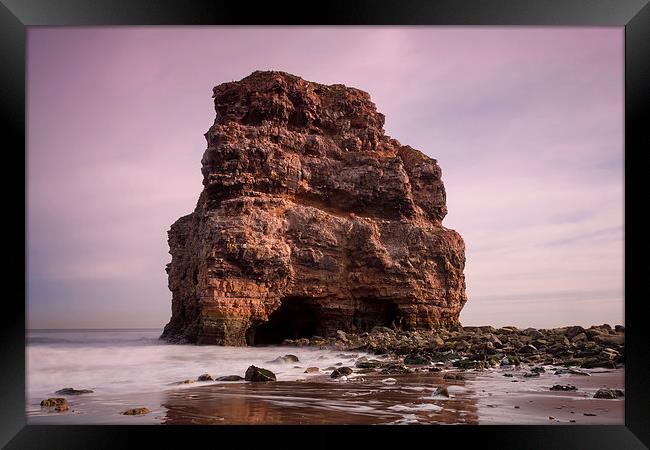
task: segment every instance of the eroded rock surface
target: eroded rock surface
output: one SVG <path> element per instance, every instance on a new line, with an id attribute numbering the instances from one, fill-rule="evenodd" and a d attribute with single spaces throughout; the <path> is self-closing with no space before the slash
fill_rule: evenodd
<path id="1" fill-rule="evenodd" d="M 202 159 L 203 189 L 194 212 L 175 221 L 168 234 L 172 261 L 167 268 L 172 299 L 172 316 L 164 331 L 164 338 L 202 344 L 243 345 L 280 343 L 284 338 L 330 336 L 339 331 L 364 331 L 378 325 L 407 330 L 426 329 L 455 324 L 466 300 L 464 274 L 464 244 L 460 234 L 441 225 L 448 210 L 438 162 L 384 134 L 384 118 L 365 92 L 338 84 L 327 86 L 281 72 L 255 72 L 240 81 L 221 84 L 213 89 L 216 119 L 206 134 L 207 148 Z"/>

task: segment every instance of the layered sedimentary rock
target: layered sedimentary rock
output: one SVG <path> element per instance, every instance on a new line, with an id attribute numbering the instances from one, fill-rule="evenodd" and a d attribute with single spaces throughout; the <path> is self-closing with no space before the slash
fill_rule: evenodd
<path id="1" fill-rule="evenodd" d="M 206 134 L 207 148 L 202 159 L 203 189 L 194 212 L 175 221 L 168 234 L 172 261 L 167 267 L 173 314 L 163 333 L 164 338 L 202 344 L 243 345 L 278 343 L 286 338 L 329 336 L 340 330 L 363 331 L 379 325 L 410 330 L 457 324 L 459 313 L 466 300 L 464 276 L 464 244 L 460 234 L 441 225 L 448 210 L 438 162 L 384 134 L 384 118 L 364 91 L 340 85 L 320 85 L 283 72 L 255 72 L 240 81 L 221 84 L 213 89 L 216 119 Z"/>

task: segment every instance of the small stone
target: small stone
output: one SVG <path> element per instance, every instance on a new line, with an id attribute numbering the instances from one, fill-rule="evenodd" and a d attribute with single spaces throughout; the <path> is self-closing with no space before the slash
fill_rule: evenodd
<path id="1" fill-rule="evenodd" d="M 573 342 L 572 343 L 584 342 L 588 340 L 586 333 L 582 332 L 569 339 Z"/>
<path id="2" fill-rule="evenodd" d="M 435 336 L 437 337 L 433 337 L 430 342 L 432 347 L 437 348 L 439 348 L 443 346 L 444 345 L 444 341 L 442 338 Z"/>
<path id="3" fill-rule="evenodd" d="M 441 396 L 449 398 L 449 394 L 448 389 L 446 386 L 440 386 L 438 387 L 437 387 L 433 394 L 433 396 Z"/>
<path id="4" fill-rule="evenodd" d="M 443 379 L 458 380 L 464 380 L 465 378 L 463 374 L 462 373 L 458 373 L 448 372 L 443 375 Z"/>
<path id="5" fill-rule="evenodd" d="M 374 360 L 369 360 L 364 361 L 358 361 L 355 363 L 355 367 L 363 369 L 377 368 L 378 367 L 382 364 L 380 361 Z"/>
<path id="6" fill-rule="evenodd" d="M 205 374 L 200 375 L 197 380 L 200 381 L 213 381 L 213 379 L 210 374 L 205 373 Z"/>
<path id="7" fill-rule="evenodd" d="M 271 361 L 268 361 L 268 363 L 292 363 L 299 362 L 299 358 L 297 356 L 290 354 L 286 354 L 288 355 L 281 356 Z"/>
<path id="8" fill-rule="evenodd" d="M 339 339 L 344 342 L 348 342 L 347 334 L 343 331 L 338 329 L 336 333 Z"/>
<path id="9" fill-rule="evenodd" d="M 518 357 L 514 356 L 507 356 L 503 358 L 502 358 L 500 362 L 501 367 L 502 366 L 509 366 L 513 365 L 516 366 L 520 365 L 520 361 Z"/>
<path id="10" fill-rule="evenodd" d="M 94 392 L 93 390 L 83 389 L 79 389 L 79 390 L 72 388 L 64 388 L 55 392 L 56 394 L 63 395 L 80 395 L 85 394 L 92 393 Z"/>
<path id="11" fill-rule="evenodd" d="M 149 408 L 143 407 L 139 407 L 141 408 L 131 408 L 121 413 L 124 415 L 132 415 L 130 416 L 137 415 L 145 415 L 151 412 Z"/>
<path id="12" fill-rule="evenodd" d="M 569 339 L 573 339 L 575 336 L 585 332 L 584 328 L 580 326 L 571 326 L 566 329 L 565 333 L 568 338 Z"/>
<path id="13" fill-rule="evenodd" d="M 320 371 L 318 367 L 309 367 L 303 372 L 306 373 L 319 373 L 319 371 Z"/>
<path id="14" fill-rule="evenodd" d="M 49 398 L 42 401 L 41 400 L 40 407 L 54 408 L 55 411 L 59 412 L 68 411 L 69 407 L 67 400 L 64 398 Z"/>
<path id="15" fill-rule="evenodd" d="M 614 390 L 605 388 L 601 388 L 595 393 L 593 398 L 604 399 L 615 399 L 619 397 L 623 396 L 623 392 L 620 390 Z"/>
<path id="16" fill-rule="evenodd" d="M 600 367 L 607 368 L 612 368 L 612 369 L 616 368 L 616 363 L 607 356 L 604 357 L 599 357 L 589 358 L 584 360 L 580 367 L 583 368 L 596 368 Z"/>
<path id="17" fill-rule="evenodd" d="M 590 413 L 583 413 L 584 416 L 597 416 L 596 414 Z"/>
<path id="18" fill-rule="evenodd" d="M 415 354 L 410 354 L 404 358 L 404 363 L 410 365 L 428 365 L 432 362 L 429 359 L 421 355 Z"/>
<path id="19" fill-rule="evenodd" d="M 530 373 L 525 373 L 524 376 L 525 378 L 536 377 L 540 377 L 540 373 L 536 372 L 528 372 Z"/>
<path id="20" fill-rule="evenodd" d="M 516 353 L 523 354 L 533 354 L 538 352 L 537 348 L 531 344 L 527 344 L 519 348 L 518 352 Z"/>
<path id="21" fill-rule="evenodd" d="M 401 364 L 388 364 L 388 365 L 384 367 L 381 371 L 382 374 L 406 374 L 414 372 L 410 369 Z"/>
<path id="22" fill-rule="evenodd" d="M 267 369 L 261 368 L 251 365 L 247 370 L 245 374 L 245 380 L 252 382 L 262 382 L 277 381 L 276 376 L 274 373 Z"/>
<path id="23" fill-rule="evenodd" d="M 343 376 L 349 375 L 352 373 L 352 369 L 348 367 L 341 367 L 336 369 L 331 373 L 330 377 L 333 378 L 339 378 Z"/>
<path id="24" fill-rule="evenodd" d="M 562 385 L 556 384 L 549 389 L 552 391 L 574 391 L 578 389 L 575 386 L 571 385 Z"/>
<path id="25" fill-rule="evenodd" d="M 227 376 L 222 376 L 215 379 L 215 381 L 224 381 L 229 382 L 236 381 L 240 381 L 244 380 L 244 378 L 238 375 L 229 375 Z"/>

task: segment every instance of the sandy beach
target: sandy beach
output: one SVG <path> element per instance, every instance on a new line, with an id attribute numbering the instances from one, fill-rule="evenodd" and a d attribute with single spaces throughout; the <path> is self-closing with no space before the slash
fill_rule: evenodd
<path id="1" fill-rule="evenodd" d="M 70 411 L 58 413 L 44 411 L 37 403 L 28 405 L 27 416 L 29 424 L 194 424 L 217 425 L 248 424 L 457 424 L 622 424 L 624 420 L 624 399 L 594 399 L 593 395 L 601 387 L 623 389 L 624 370 L 593 371 L 589 376 L 543 374 L 537 378 L 524 378 L 524 371 L 500 370 L 464 373 L 465 380 L 444 380 L 443 374 L 426 372 L 402 375 L 358 374 L 341 382 L 321 373 L 299 381 L 281 381 L 270 383 L 226 382 L 176 388 L 156 393 L 105 396 L 92 394 L 69 399 Z M 129 407 L 147 406 L 152 412 L 142 416 L 125 416 L 119 413 Z M 550 387 L 558 383 L 576 386 L 577 391 L 563 392 L 550 391 Z M 449 398 L 434 394 L 439 385 L 447 387 Z M 514 377 L 503 377 L 506 372 Z"/>

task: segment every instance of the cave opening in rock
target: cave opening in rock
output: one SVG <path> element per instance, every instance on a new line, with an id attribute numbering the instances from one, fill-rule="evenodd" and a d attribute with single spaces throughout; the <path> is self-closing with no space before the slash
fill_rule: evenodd
<path id="1" fill-rule="evenodd" d="M 353 328 L 357 331 L 369 331 L 376 326 L 383 326 L 395 329 L 403 329 L 402 318 L 398 305 L 390 301 L 372 298 L 365 298 L 363 299 L 358 299 L 358 305 L 354 313 L 352 320 Z"/>
<path id="2" fill-rule="evenodd" d="M 306 297 L 287 297 L 282 300 L 280 307 L 270 314 L 268 321 L 253 326 L 248 329 L 246 333 L 246 339 L 247 345 L 274 345 L 279 344 L 286 339 L 310 338 L 317 334 L 322 316 L 319 306 L 315 304 L 313 299 Z"/>

